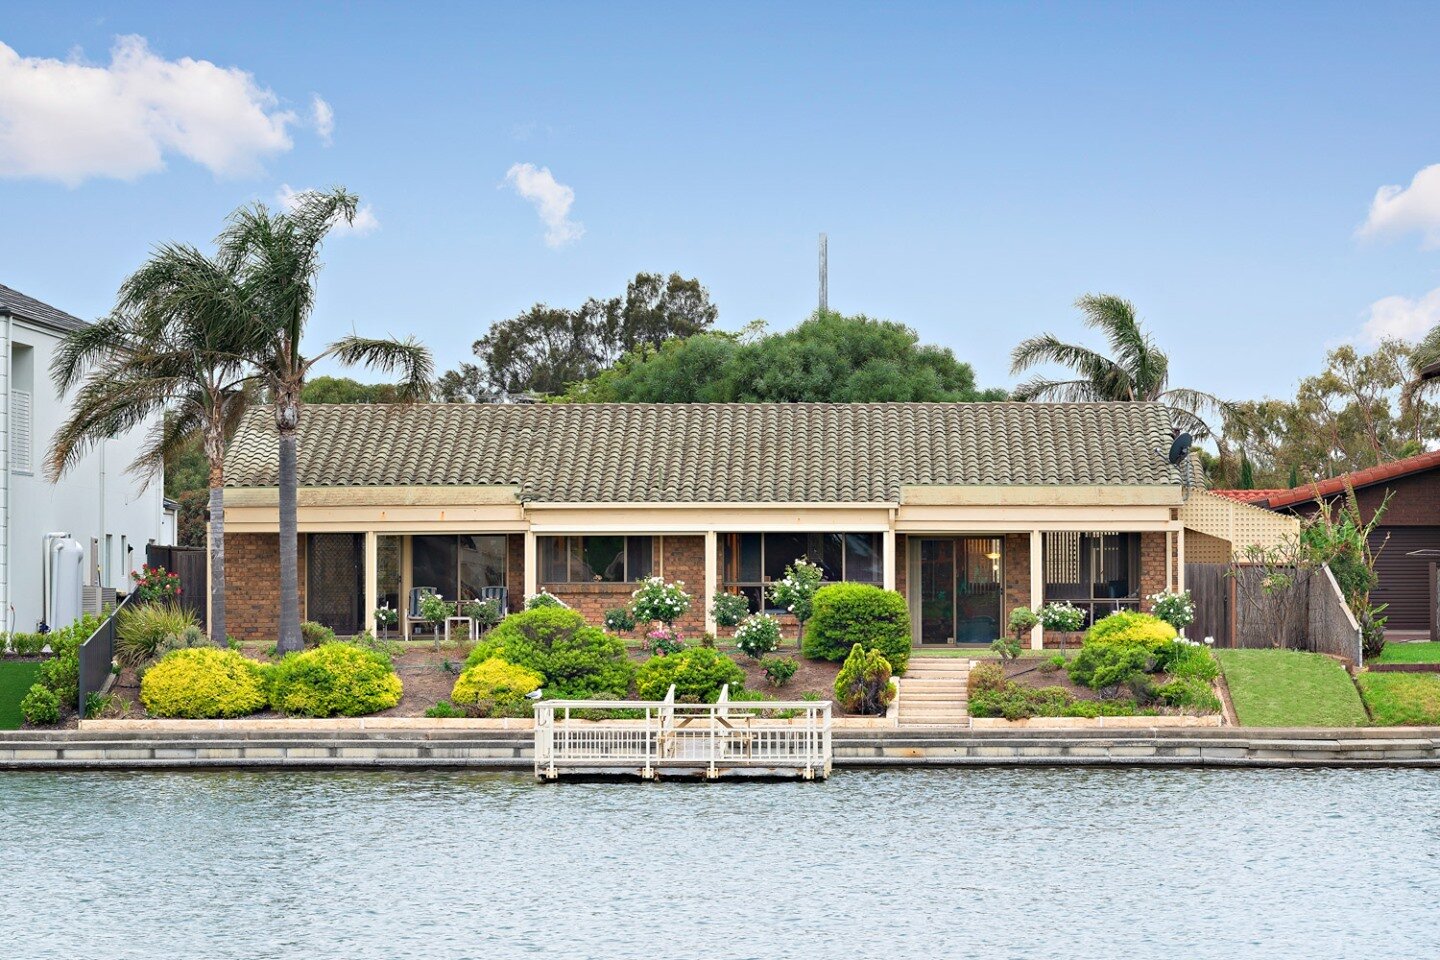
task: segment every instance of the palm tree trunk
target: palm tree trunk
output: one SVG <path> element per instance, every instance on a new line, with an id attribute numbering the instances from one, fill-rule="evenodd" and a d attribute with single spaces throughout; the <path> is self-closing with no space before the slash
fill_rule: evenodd
<path id="1" fill-rule="evenodd" d="M 277 397 L 276 414 L 279 431 L 279 484 L 280 616 L 278 650 L 282 654 L 301 650 L 303 646 L 300 629 L 298 572 L 297 474 L 297 446 L 298 404 L 296 396 L 284 396 L 285 390 Z"/>
<path id="2" fill-rule="evenodd" d="M 210 529 L 209 561 L 210 593 L 211 601 L 210 608 L 209 629 L 211 640 L 218 646 L 224 647 L 227 641 L 226 622 L 225 548 L 224 539 L 224 503 L 223 484 L 218 484 L 212 479 L 209 495 Z"/>

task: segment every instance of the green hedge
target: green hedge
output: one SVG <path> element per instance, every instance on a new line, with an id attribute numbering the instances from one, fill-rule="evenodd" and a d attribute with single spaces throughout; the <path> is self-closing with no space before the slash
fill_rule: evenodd
<path id="1" fill-rule="evenodd" d="M 478 716 L 527 716 L 529 712 L 526 695 L 541 687 L 544 681 L 540 674 L 524 667 L 508 663 L 498 658 L 490 658 L 476 665 L 468 667 L 461 673 L 453 687 L 451 698 L 454 705 L 462 707 Z"/>
<path id="2" fill-rule="evenodd" d="M 476 666 L 493 657 L 531 670 L 543 676 L 546 698 L 575 699 L 619 699 L 627 696 L 635 676 L 635 668 L 621 639 L 587 623 L 577 611 L 557 606 L 542 606 L 509 615 L 478 643 L 467 658 L 467 667 Z"/>
<path id="3" fill-rule="evenodd" d="M 179 649 L 166 655 L 143 674 L 140 699 L 148 714 L 155 717 L 208 719 L 244 716 L 265 709 L 268 702 L 262 665 L 228 649 L 210 648 Z"/>
<path id="4" fill-rule="evenodd" d="M 906 601 L 901 594 L 871 585 L 847 582 L 830 584 L 821 588 L 814 596 L 811 617 L 806 624 L 802 648 L 806 657 L 836 661 L 846 659 L 855 643 L 867 650 L 876 650 L 885 658 L 896 673 L 903 673 L 907 666 L 911 650 L 910 621 Z"/>
<path id="5" fill-rule="evenodd" d="M 1095 622 L 1085 635 L 1083 643 L 1088 644 L 1114 644 L 1119 643 L 1138 644 L 1154 649 L 1159 649 L 1175 639 L 1178 635 L 1175 629 L 1164 621 L 1152 615 L 1136 611 L 1118 611 Z"/>
<path id="6" fill-rule="evenodd" d="M 676 701 L 693 702 L 716 702 L 723 686 L 730 685 L 732 693 L 744 689 L 745 671 L 733 660 L 713 648 L 693 647 L 677 653 L 653 657 L 640 666 L 637 682 L 640 698 L 644 700 L 663 700 L 672 684 L 676 687 Z"/>
<path id="7" fill-rule="evenodd" d="M 310 650 L 288 654 L 269 669 L 269 698 L 275 709 L 288 714 L 315 717 L 367 715 L 394 707 L 402 697 L 403 685 L 389 658 L 381 653 L 348 643 L 329 643 Z"/>

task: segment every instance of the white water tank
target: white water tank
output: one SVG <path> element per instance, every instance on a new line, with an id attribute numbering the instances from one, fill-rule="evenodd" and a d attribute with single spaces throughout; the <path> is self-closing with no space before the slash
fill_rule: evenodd
<path id="1" fill-rule="evenodd" d="M 67 535 L 47 535 L 47 591 L 45 609 L 46 621 L 52 630 L 67 627 L 79 619 L 83 611 L 84 551 L 80 543 Z"/>

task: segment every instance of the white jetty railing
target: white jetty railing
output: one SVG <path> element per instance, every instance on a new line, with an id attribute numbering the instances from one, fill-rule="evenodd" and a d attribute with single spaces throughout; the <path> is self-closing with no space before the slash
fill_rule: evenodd
<path id="1" fill-rule="evenodd" d="M 535 777 L 551 781 L 563 775 L 633 774 L 649 779 L 670 775 L 702 776 L 711 779 L 732 776 L 827 778 L 831 770 L 831 705 L 829 701 L 730 701 L 727 685 L 715 704 L 676 703 L 673 685 L 663 701 L 541 701 L 535 704 Z M 640 711 L 643 715 L 634 719 L 587 719 L 594 711 Z"/>

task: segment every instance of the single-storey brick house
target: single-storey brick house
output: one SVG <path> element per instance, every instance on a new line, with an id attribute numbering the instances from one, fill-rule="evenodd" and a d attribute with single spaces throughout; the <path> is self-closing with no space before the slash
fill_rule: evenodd
<path id="1" fill-rule="evenodd" d="M 900 591 L 909 599 L 916 644 L 988 643 L 1003 632 L 1010 609 L 1063 598 L 1096 615 L 1145 605 L 1146 595 L 1183 587 L 1185 538 L 1182 477 L 1163 455 L 1173 439 L 1168 409 L 1155 403 L 892 403 L 848 404 L 310 405 L 303 410 L 299 436 L 301 599 L 304 615 L 348 634 L 370 625 L 371 611 L 384 604 L 404 610 L 412 589 L 431 586 L 447 599 L 475 596 L 484 587 L 506 587 L 511 609 L 543 587 L 598 623 L 605 610 L 626 603 L 637 579 L 652 574 L 684 582 L 695 599 L 681 631 L 715 630 L 710 605 L 718 591 L 742 592 L 754 608 L 766 602 L 766 586 L 800 555 L 821 564 L 828 579 L 869 582 Z M 241 426 L 228 455 L 226 537 L 229 628 L 244 639 L 272 638 L 278 630 L 277 440 L 268 410 L 254 410 Z"/>

